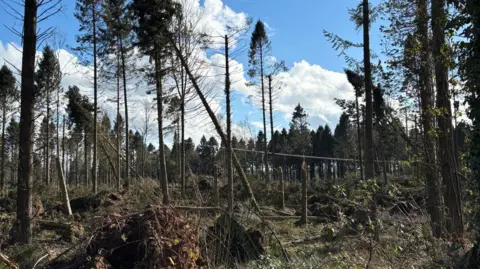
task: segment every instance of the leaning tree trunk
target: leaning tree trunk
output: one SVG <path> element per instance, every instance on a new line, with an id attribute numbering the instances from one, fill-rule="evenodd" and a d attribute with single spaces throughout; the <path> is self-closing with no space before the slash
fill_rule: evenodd
<path id="1" fill-rule="evenodd" d="M 447 56 L 444 49 L 447 45 L 445 41 L 445 24 L 447 15 L 445 11 L 445 0 L 432 0 L 431 5 L 433 40 L 433 52 L 434 56 L 437 97 L 436 101 L 437 107 L 441 112 L 437 117 L 439 131 L 437 152 L 445 191 L 444 195 L 447 212 L 446 224 L 447 232 L 451 235 L 462 237 L 464 231 L 461 199 L 460 194 L 459 180 L 456 170 L 455 156 L 453 142 L 453 136 L 451 114 L 451 106 L 448 83 L 448 77 Z"/>
<path id="2" fill-rule="evenodd" d="M 21 243 L 30 243 L 32 238 L 32 226 L 31 222 L 32 210 L 32 188 L 33 160 L 34 108 L 35 102 L 34 98 L 35 92 L 34 80 L 35 74 L 35 63 L 37 31 L 37 0 L 24 0 L 24 7 L 23 43 L 22 60 L 21 91 L 20 109 L 19 160 L 17 190 L 17 219 L 15 223 L 16 238 L 16 242 Z"/>
<path id="3" fill-rule="evenodd" d="M 192 83 L 195 90 L 207 112 L 215 127 L 215 128 L 223 143 L 226 143 L 227 139 L 213 111 L 209 105 L 199 86 L 195 77 L 190 70 L 181 52 L 178 48 L 173 40 L 170 40 L 170 43 L 175 51 L 180 60 L 182 65 L 185 69 L 189 78 Z M 247 178 L 235 153 L 232 151 L 232 158 L 236 169 L 250 197 L 252 203 L 254 207 L 257 212 L 261 212 L 258 204 L 249 183 Z"/>
<path id="4" fill-rule="evenodd" d="M 433 117 L 430 111 L 433 107 L 433 88 L 431 82 L 432 73 L 430 67 L 430 50 L 428 34 L 428 21 L 427 0 L 417 0 L 417 23 L 418 33 L 420 37 L 421 49 L 420 88 L 421 119 L 423 127 L 423 141 L 424 147 L 423 158 L 424 166 L 423 168 L 425 175 L 427 190 L 427 209 L 431 216 L 431 223 L 434 237 L 440 237 L 442 233 L 444 221 L 443 208 L 443 204 L 440 185 L 435 168 L 435 157 L 434 153 L 435 149 L 434 140 L 432 136 L 433 126 Z"/>

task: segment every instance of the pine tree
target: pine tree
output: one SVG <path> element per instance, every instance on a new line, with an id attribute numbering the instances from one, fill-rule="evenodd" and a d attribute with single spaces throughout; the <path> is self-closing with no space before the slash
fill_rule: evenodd
<path id="1" fill-rule="evenodd" d="M 249 54 L 249 66 L 250 68 L 248 72 L 250 78 L 255 79 L 259 79 L 261 94 L 261 99 L 263 118 L 263 133 L 266 134 L 266 115 L 265 92 L 264 77 L 265 79 L 265 70 L 266 60 L 269 55 L 270 51 L 270 42 L 265 29 L 263 22 L 259 20 L 256 24 L 251 38 Z M 268 161 L 268 154 L 267 141 L 265 138 L 263 142 L 264 144 L 264 159 L 266 179 L 270 181 L 270 177 Z"/>
<path id="2" fill-rule="evenodd" d="M 53 50 L 49 45 L 45 46 L 36 76 L 37 89 L 41 100 L 45 102 L 46 112 L 45 122 L 51 123 L 51 93 L 59 90 L 62 75 L 60 69 L 60 64 Z M 52 142 L 51 137 L 52 132 L 49 124 L 45 124 L 45 133 L 46 137 L 45 139 L 46 143 L 44 146 L 46 147 L 45 154 L 45 181 L 47 185 L 51 183 L 50 168 L 50 143 Z"/>
<path id="3" fill-rule="evenodd" d="M 340 117 L 339 122 L 336 127 L 334 133 L 334 138 L 335 142 L 334 147 L 334 153 L 335 157 L 340 158 L 348 158 L 349 152 L 348 139 L 349 139 L 348 135 L 349 123 L 349 117 L 344 111 Z M 346 171 L 346 167 L 344 162 L 340 162 L 338 165 L 339 177 L 344 178 Z"/>
<path id="4" fill-rule="evenodd" d="M 132 47 L 132 35 L 133 23 L 131 14 L 128 11 L 128 7 L 125 0 L 107 0 L 103 2 L 103 12 L 102 17 L 105 27 L 99 29 L 101 38 L 100 37 L 101 47 L 100 56 L 104 62 L 108 63 L 111 54 L 117 55 L 114 63 L 116 71 L 115 74 L 122 82 L 124 99 L 125 121 L 125 129 L 128 130 L 129 126 L 127 83 L 127 70 L 132 69 L 128 61 L 131 55 Z M 126 148 L 126 174 L 125 178 L 128 183 L 130 180 L 130 156 L 129 133 L 125 133 Z M 119 100 L 119 95 L 116 96 Z"/>
<path id="5" fill-rule="evenodd" d="M 7 122 L 7 113 L 11 108 L 9 105 L 14 98 L 17 94 L 16 89 L 16 81 L 11 70 L 5 65 L 3 65 L 0 70 L 0 99 L 2 103 L 2 131 L 1 142 L 0 179 L 0 194 L 4 193 L 6 184 L 5 177 L 5 167 L 6 149 L 5 130 Z"/>
<path id="6" fill-rule="evenodd" d="M 93 55 L 93 85 L 94 89 L 93 118 L 93 149 L 92 172 L 92 189 L 94 193 L 97 193 L 98 186 L 97 175 L 97 144 L 98 140 L 97 133 L 98 93 L 98 84 L 97 80 L 98 76 L 97 60 L 98 54 L 97 44 L 98 40 L 98 32 L 100 24 L 100 15 L 101 15 L 99 2 L 95 0 L 77 0 L 75 16 L 79 22 L 79 33 L 76 38 L 81 47 L 75 49 L 82 54 L 88 54 Z"/>
<path id="7" fill-rule="evenodd" d="M 134 29 L 137 35 L 138 43 L 139 47 L 144 54 L 149 56 L 154 63 L 154 76 L 156 88 L 157 110 L 159 137 L 160 181 L 162 188 L 164 204 L 169 204 L 170 200 L 168 190 L 168 183 L 165 159 L 165 153 L 163 147 L 164 143 L 163 124 L 163 105 L 164 101 L 163 82 L 166 68 L 162 65 L 166 62 L 164 58 L 167 53 L 169 41 L 171 38 L 169 30 L 174 16 L 180 14 L 181 9 L 179 5 L 172 0 L 163 1 L 159 0 L 152 1 L 142 0 L 134 0 L 132 3 L 132 9 L 136 17 L 137 21 Z"/>

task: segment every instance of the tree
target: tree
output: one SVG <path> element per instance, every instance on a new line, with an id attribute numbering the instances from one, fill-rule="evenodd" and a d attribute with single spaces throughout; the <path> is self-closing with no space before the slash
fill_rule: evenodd
<path id="1" fill-rule="evenodd" d="M 94 0 L 78 0 L 76 4 L 76 9 L 75 16 L 79 22 L 79 33 L 76 38 L 81 47 L 76 48 L 76 50 L 82 53 L 88 53 L 93 56 L 93 73 L 94 101 L 93 108 L 94 106 L 93 115 L 93 149 L 92 172 L 92 189 L 94 193 L 97 193 L 98 186 L 97 177 L 97 144 L 98 140 L 97 135 L 97 119 L 98 107 L 97 103 L 98 99 L 97 66 L 97 58 L 98 52 L 97 48 L 99 20 L 100 20 L 99 2 Z"/>
<path id="2" fill-rule="evenodd" d="M 15 225 L 16 237 L 16 242 L 21 243 L 30 243 L 32 239 L 32 225 L 31 221 L 32 211 L 32 189 L 33 147 L 35 96 L 37 94 L 35 84 L 35 60 L 37 40 L 37 15 L 38 5 L 37 0 L 25 0 L 24 4 L 23 29 L 23 41 L 21 83 L 20 110 L 19 156 L 19 160 L 17 190 L 17 212 Z"/>
<path id="3" fill-rule="evenodd" d="M 452 116 L 448 79 L 448 65 L 451 56 L 448 54 L 450 49 L 445 40 L 445 26 L 447 18 L 445 0 L 431 0 L 431 6 L 433 45 L 433 52 L 435 67 L 436 93 L 436 103 L 437 109 L 441 111 L 437 116 L 437 121 L 439 129 L 438 140 L 438 148 L 437 153 L 441 169 L 441 173 L 445 187 L 445 203 L 447 210 L 446 228 L 449 235 L 463 236 L 464 227 L 463 222 L 463 216 L 459 181 L 456 167 L 453 141 Z"/>
<path id="4" fill-rule="evenodd" d="M 428 13 L 426 0 L 419 0 L 417 3 L 417 32 L 421 46 L 420 55 L 421 64 L 420 67 L 419 82 L 421 110 L 422 112 L 421 117 L 423 128 L 424 160 L 425 164 L 425 176 L 427 181 L 428 203 L 428 207 L 431 217 L 433 228 L 433 233 L 435 237 L 440 237 L 442 233 L 444 220 L 443 211 L 443 203 L 441 195 L 440 186 L 434 167 L 435 162 L 434 153 L 434 141 L 432 137 L 433 128 L 432 124 L 433 118 L 431 111 L 433 107 L 433 87 L 431 83 L 432 74 L 430 64 L 431 60 L 430 43 L 428 36 Z"/>
<path id="5" fill-rule="evenodd" d="M 365 126 L 365 173 L 366 179 L 374 179 L 374 155 L 373 132 L 373 115 L 372 92 L 373 87 L 372 78 L 372 74 L 370 50 L 370 15 L 369 4 L 368 0 L 362 0 L 363 9 L 363 48 L 364 62 L 365 84 L 366 111 Z"/>
<path id="6" fill-rule="evenodd" d="M 334 149 L 334 156 L 340 158 L 348 158 L 349 152 L 348 139 L 349 139 L 348 135 L 349 123 L 349 117 L 344 111 L 340 117 L 339 122 L 336 127 L 334 131 L 334 142 L 335 140 Z M 344 162 L 338 163 L 339 177 L 343 178 L 346 172 L 346 168 Z"/>
<path id="7" fill-rule="evenodd" d="M 68 100 L 67 108 L 67 112 L 69 116 L 70 124 L 71 125 L 75 124 L 74 132 L 79 138 L 83 132 L 84 150 L 84 164 L 85 174 L 84 172 L 85 184 L 89 183 L 88 182 L 88 166 L 89 168 L 88 159 L 90 148 L 92 137 L 88 135 L 91 134 L 91 129 L 92 123 L 94 119 L 92 114 L 94 107 L 89 101 L 87 96 L 82 96 L 78 87 L 74 86 L 71 86 L 66 93 L 66 96 Z"/>
<path id="8" fill-rule="evenodd" d="M 61 74 L 59 61 L 51 47 L 47 45 L 44 49 L 42 55 L 38 70 L 36 73 L 36 83 L 40 99 L 45 102 L 46 108 L 46 114 L 45 121 L 49 123 L 51 122 L 51 93 L 59 90 L 62 74 Z M 47 185 L 51 183 L 50 174 L 50 151 L 52 139 L 51 138 L 51 131 L 50 124 L 45 124 L 45 149 L 45 181 Z"/>
<path id="9" fill-rule="evenodd" d="M 122 78 L 124 99 L 125 121 L 125 129 L 129 130 L 128 102 L 127 85 L 127 77 L 126 72 L 128 68 L 128 59 L 133 46 L 131 46 L 133 24 L 131 15 L 128 11 L 128 7 L 125 0 L 107 0 L 103 2 L 103 12 L 102 16 L 106 29 L 102 28 L 100 29 L 104 50 L 101 55 L 104 60 L 109 58 L 111 54 L 116 54 L 118 58 L 116 62 L 117 68 L 116 76 Z M 126 147 L 126 181 L 130 182 L 130 157 L 129 134 L 128 132 L 125 133 Z"/>
<path id="10" fill-rule="evenodd" d="M 299 103 L 295 108 L 292 117 L 290 124 L 289 137 L 292 148 L 294 154 L 307 155 L 311 150 L 310 131 L 308 127 L 307 115 L 303 108 Z M 298 159 L 296 163 L 297 167 L 297 175 L 300 177 L 302 172 L 302 160 L 298 161 Z M 300 180 L 302 178 L 297 178 Z"/>
<path id="11" fill-rule="evenodd" d="M 178 3 L 176 3 L 172 0 L 163 1 L 157 0 L 153 1 L 141 0 L 134 0 L 132 3 L 132 8 L 136 16 L 137 21 L 134 30 L 137 34 L 138 44 L 141 50 L 144 54 L 149 56 L 154 63 L 154 77 L 156 88 L 157 109 L 158 113 L 159 145 L 160 173 L 160 182 L 162 187 L 163 199 L 163 204 L 169 204 L 170 200 L 168 190 L 168 183 L 165 159 L 163 129 L 163 104 L 164 100 L 163 81 L 165 74 L 165 68 L 163 65 L 169 42 L 172 38 L 168 30 L 171 25 L 174 16 L 180 14 L 181 8 Z"/>
<path id="12" fill-rule="evenodd" d="M 363 93 L 364 81 L 362 77 L 354 72 L 346 69 L 345 71 L 347 78 L 350 83 L 354 87 L 355 93 L 355 106 L 354 104 L 355 110 L 356 119 L 357 135 L 358 149 L 360 169 L 360 179 L 363 180 L 364 173 L 362 168 L 364 167 L 362 157 L 361 129 L 360 124 L 360 114 L 359 99 Z"/>
<path id="13" fill-rule="evenodd" d="M 5 130 L 7 122 L 7 111 L 11 108 L 7 105 L 15 98 L 16 94 L 16 81 L 11 70 L 4 64 L 0 70 L 0 99 L 2 103 L 2 129 L 1 144 L 0 177 L 0 194 L 4 193 L 6 183 L 5 178 L 5 165 L 6 151 Z"/>
<path id="14" fill-rule="evenodd" d="M 265 29 L 263 22 L 259 20 L 256 24 L 251 38 L 249 54 L 249 69 L 248 73 L 251 78 L 261 78 L 259 79 L 261 94 L 261 98 L 263 118 L 263 133 L 266 134 L 266 115 L 265 98 L 264 71 L 266 60 L 269 55 L 270 49 L 270 42 Z M 265 138 L 264 143 L 264 158 L 266 178 L 268 181 L 270 178 L 268 162 L 268 154 L 267 141 Z"/>
<path id="15" fill-rule="evenodd" d="M 323 157 L 328 157 L 333 158 L 334 148 L 334 146 L 335 142 L 330 128 L 327 123 L 324 128 L 322 134 L 321 138 L 322 144 L 322 149 Z M 326 161 L 327 165 L 327 179 L 331 180 L 332 178 L 332 163 L 331 159 Z"/>

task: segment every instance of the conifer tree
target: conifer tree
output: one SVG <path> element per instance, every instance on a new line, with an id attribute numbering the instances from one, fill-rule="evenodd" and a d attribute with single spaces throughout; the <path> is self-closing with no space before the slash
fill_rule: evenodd
<path id="1" fill-rule="evenodd" d="M 159 0 L 152 1 L 142 0 L 134 0 L 131 7 L 136 17 L 136 21 L 134 29 L 137 35 L 138 45 L 142 53 L 149 56 L 154 65 L 154 78 L 156 87 L 157 111 L 159 135 L 160 182 L 162 187 L 163 199 L 163 204 L 170 204 L 168 189 L 167 168 L 166 169 L 164 146 L 163 121 L 164 92 L 163 85 L 166 69 L 164 65 L 166 56 L 169 48 L 169 43 L 172 38 L 169 31 L 174 16 L 181 14 L 181 8 L 178 3 L 172 0 L 163 1 Z"/>
<path id="2" fill-rule="evenodd" d="M 83 55 L 88 54 L 93 56 L 93 86 L 94 90 L 93 117 L 93 149 L 92 172 L 92 189 L 94 193 L 97 193 L 98 186 L 97 173 L 97 145 L 98 139 L 97 135 L 98 107 L 98 81 L 97 83 L 98 73 L 97 63 L 98 51 L 97 45 L 98 39 L 98 32 L 100 24 L 100 19 L 101 15 L 99 2 L 95 0 L 77 0 L 75 16 L 79 22 L 79 33 L 76 37 L 77 41 L 81 46 L 75 49 Z"/>
<path id="3" fill-rule="evenodd" d="M 16 89 L 16 81 L 11 70 L 4 64 L 0 69 L 0 99 L 2 103 L 2 129 L 1 142 L 0 179 L 0 194 L 4 193 L 6 183 L 5 176 L 5 167 L 6 149 L 5 130 L 7 123 L 7 113 L 11 108 L 9 105 L 15 98 L 17 94 Z"/>
<path id="4" fill-rule="evenodd" d="M 270 41 L 266 32 L 263 22 L 259 20 L 256 24 L 251 38 L 249 54 L 249 68 L 248 75 L 253 79 L 257 79 L 257 81 L 260 85 L 261 102 L 262 106 L 263 122 L 263 134 L 267 134 L 266 127 L 266 115 L 265 92 L 265 87 L 264 83 L 266 62 L 270 52 Z M 264 144 L 263 148 L 264 150 L 264 159 L 266 178 L 268 181 L 270 177 L 268 159 L 268 152 L 267 141 L 265 138 L 263 142 Z"/>
<path id="5" fill-rule="evenodd" d="M 59 90 L 62 75 L 60 69 L 60 64 L 52 48 L 47 45 L 43 51 L 42 56 L 36 76 L 37 89 L 39 94 L 39 98 L 43 101 L 46 107 L 46 113 L 45 122 L 51 123 L 51 93 Z M 45 124 L 45 150 L 45 181 L 47 185 L 51 183 L 50 166 L 51 161 L 50 156 L 51 141 L 52 143 L 51 135 L 52 133 L 50 124 Z"/>

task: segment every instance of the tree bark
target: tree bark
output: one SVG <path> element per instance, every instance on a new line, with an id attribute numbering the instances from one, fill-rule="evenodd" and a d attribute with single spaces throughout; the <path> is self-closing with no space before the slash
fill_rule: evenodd
<path id="1" fill-rule="evenodd" d="M 117 135 L 116 139 L 117 145 L 117 152 L 120 153 L 121 151 L 121 128 L 119 120 L 121 116 L 120 113 L 120 62 L 118 58 L 117 59 L 118 63 L 117 72 L 117 124 L 116 129 Z M 121 187 L 121 159 L 120 154 L 117 154 L 116 164 L 117 162 L 116 170 L 116 174 L 118 175 L 117 179 L 116 184 L 117 191 L 120 191 Z"/>
<path id="2" fill-rule="evenodd" d="M 1 168 L 0 174 L 1 172 L 0 179 L 0 195 L 2 195 L 5 190 L 5 185 L 6 187 L 5 180 L 5 136 L 6 116 L 6 101 L 4 98 L 2 107 L 2 125 L 1 148 L 2 152 L 1 153 L 1 159 L 0 170 Z"/>
<path id="3" fill-rule="evenodd" d="M 360 114 L 359 107 L 358 94 L 356 93 L 356 109 L 357 125 L 356 123 L 357 131 L 357 136 L 359 159 L 360 176 L 360 180 L 363 181 L 364 179 L 363 163 L 362 152 L 361 134 L 360 121 Z M 360 89 L 355 89 L 356 92 Z"/>
<path id="4" fill-rule="evenodd" d="M 72 215 L 72 211 L 71 209 L 67 186 L 65 180 L 64 173 L 62 169 L 61 163 L 59 158 L 57 156 L 56 161 L 57 161 L 58 175 L 60 183 L 62 194 L 64 200 L 66 211 L 66 215 L 67 213 L 70 217 Z"/>
<path id="5" fill-rule="evenodd" d="M 163 91 L 162 78 L 163 80 L 162 71 L 161 58 L 159 54 L 159 47 L 156 47 L 155 64 L 156 90 L 157 98 L 158 125 L 159 133 L 159 151 L 160 173 L 159 177 L 160 179 L 160 184 L 162 189 L 163 199 L 163 203 L 167 206 L 170 202 L 168 187 L 168 181 L 166 167 L 164 148 L 163 125 Z"/>
<path id="6" fill-rule="evenodd" d="M 260 69 L 261 85 L 262 103 L 263 125 L 264 143 L 263 148 L 264 146 L 264 154 L 265 172 L 266 180 L 269 181 L 270 179 L 269 169 L 268 156 L 267 140 L 266 121 L 266 114 L 265 97 L 264 76 L 263 55 L 263 46 L 264 45 L 260 44 Z"/>
<path id="7" fill-rule="evenodd" d="M 440 185 L 435 168 L 435 160 L 434 153 L 435 149 L 434 142 L 434 137 L 431 136 L 433 119 L 431 112 L 433 108 L 433 88 L 431 82 L 432 73 L 430 67 L 431 60 L 430 57 L 430 50 L 428 30 L 428 21 L 427 0 L 417 0 L 417 26 L 421 44 L 421 55 L 420 82 L 420 88 L 421 119 L 423 127 L 424 161 L 425 164 L 423 168 L 425 174 L 428 200 L 427 205 L 428 212 L 430 212 L 433 235 L 438 238 L 442 235 L 444 219 L 443 210 L 443 204 Z"/>
<path id="8" fill-rule="evenodd" d="M 19 146 L 19 161 L 17 191 L 17 218 L 15 224 L 16 243 L 30 243 L 32 239 L 32 225 L 31 221 L 32 213 L 32 183 L 33 161 L 33 151 L 34 117 L 35 101 L 34 96 L 36 93 L 34 82 L 35 72 L 35 64 L 37 29 L 37 0 L 25 0 L 24 7 L 23 43 L 22 60 L 21 90 Z"/>
<path id="9" fill-rule="evenodd" d="M 370 57 L 370 46 L 369 27 L 370 23 L 369 14 L 369 5 L 368 0 L 363 0 L 363 35 L 364 45 L 363 49 L 364 53 L 364 61 L 365 83 L 366 108 L 365 127 L 365 175 L 366 179 L 374 179 L 374 156 L 373 133 L 373 114 L 372 91 L 372 79 Z"/>
<path id="10" fill-rule="evenodd" d="M 94 75 L 94 101 L 93 132 L 93 145 L 92 178 L 92 191 L 96 194 L 98 189 L 97 170 L 97 144 L 98 140 L 97 133 L 97 123 L 98 101 L 98 96 L 97 73 L 97 42 L 96 35 L 97 31 L 96 26 L 96 6 L 97 2 L 95 0 L 92 4 L 93 41 L 93 53 Z"/>
<path id="11" fill-rule="evenodd" d="M 308 212 L 307 211 L 307 198 L 308 200 L 307 193 L 307 183 L 308 177 L 307 166 L 304 160 L 301 167 L 301 179 L 302 189 L 301 187 L 302 192 L 301 197 L 302 201 L 301 206 L 301 217 L 299 223 L 301 225 L 306 225 L 307 223 Z"/>
<path id="12" fill-rule="evenodd" d="M 269 75 L 268 78 L 269 84 L 268 88 L 269 92 L 269 104 L 270 124 L 270 128 L 271 142 L 272 164 L 274 163 L 275 157 L 275 148 L 274 131 L 273 111 L 273 98 L 272 79 L 272 75 Z M 275 173 L 272 173 L 272 176 L 274 180 L 275 178 Z M 275 167 L 274 164 L 273 167 Z"/>
<path id="13" fill-rule="evenodd" d="M 51 184 L 50 183 L 50 90 L 51 89 L 47 88 L 47 103 L 46 124 L 46 135 L 45 156 L 45 180 L 47 185 Z"/>
<path id="14" fill-rule="evenodd" d="M 226 121 L 227 125 L 226 141 L 226 160 L 228 184 L 228 190 L 229 194 L 228 203 L 228 212 L 233 215 L 234 199 L 234 187 L 232 165 L 232 159 L 231 126 L 231 109 L 230 94 L 231 86 L 229 64 L 229 44 L 227 35 L 225 35 L 225 62 L 226 66 L 225 83 L 226 108 Z"/>
<path id="15" fill-rule="evenodd" d="M 453 141 L 452 120 L 452 116 L 448 80 L 448 75 L 447 56 L 445 53 L 447 45 L 445 41 L 445 24 L 447 19 L 447 15 L 445 9 L 445 0 L 432 0 L 431 4 L 433 43 L 433 51 L 435 66 L 435 72 L 437 96 L 436 103 L 439 114 L 437 114 L 437 120 L 439 131 L 437 152 L 443 180 L 443 184 L 445 188 L 444 199 L 447 210 L 446 221 L 447 232 L 451 235 L 462 237 L 464 229 L 463 224 L 462 206 L 461 202 L 459 181 L 457 173 Z"/>
<path id="16" fill-rule="evenodd" d="M 128 121 L 129 123 L 128 110 L 128 98 L 127 93 L 126 74 L 125 53 L 124 51 L 123 40 L 124 39 L 120 38 L 120 50 L 122 70 L 122 77 L 124 93 L 124 97 L 125 119 L 125 130 L 126 136 L 125 134 L 126 148 L 126 168 L 125 172 L 126 172 L 125 178 L 128 183 L 130 182 L 130 159 L 129 130 L 129 126 Z"/>

